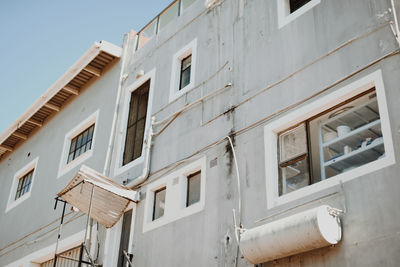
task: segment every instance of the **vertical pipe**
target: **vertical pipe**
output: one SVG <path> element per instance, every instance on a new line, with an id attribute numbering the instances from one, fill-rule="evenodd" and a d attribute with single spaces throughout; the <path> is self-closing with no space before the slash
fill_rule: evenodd
<path id="1" fill-rule="evenodd" d="M 79 261 L 78 266 L 79 267 L 83 266 L 82 265 L 83 256 L 83 252 L 84 248 L 83 249 L 84 243 L 82 243 L 80 247 Z"/>
<path id="2" fill-rule="evenodd" d="M 182 0 L 178 0 L 178 9 L 177 16 L 179 17 L 181 15 L 182 9 Z"/>
<path id="3" fill-rule="evenodd" d="M 66 203 L 65 201 L 62 202 L 64 203 L 63 208 L 62 215 L 60 224 L 58 232 L 56 246 L 55 250 L 54 257 L 53 267 L 56 267 L 57 259 L 57 253 L 59 242 L 61 235 L 63 223 L 64 219 Z M 57 197 L 56 200 L 55 208 L 57 207 L 57 203 L 59 200 Z"/>

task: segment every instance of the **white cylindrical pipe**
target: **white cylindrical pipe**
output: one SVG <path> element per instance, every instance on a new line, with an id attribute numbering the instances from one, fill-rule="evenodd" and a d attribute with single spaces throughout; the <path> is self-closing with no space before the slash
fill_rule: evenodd
<path id="1" fill-rule="evenodd" d="M 336 215 L 331 212 L 333 209 L 326 205 L 324 205 L 269 223 L 265 224 L 261 226 L 246 230 L 241 234 L 240 243 L 240 248 L 244 257 L 253 264 L 257 264 L 293 255 L 338 243 L 341 239 L 341 227 L 340 222 Z"/>

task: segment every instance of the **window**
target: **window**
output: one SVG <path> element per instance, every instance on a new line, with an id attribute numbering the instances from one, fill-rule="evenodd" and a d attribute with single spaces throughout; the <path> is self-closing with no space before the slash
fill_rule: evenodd
<path id="1" fill-rule="evenodd" d="M 348 171 L 355 168 L 376 160 L 385 156 L 379 111 L 375 90 L 374 88 L 340 104 L 314 117 L 303 122 L 294 128 L 279 134 L 279 195 L 285 194 L 306 186 Z"/>
<path id="2" fill-rule="evenodd" d="M 190 90 L 194 87 L 195 79 L 195 74 L 197 47 L 197 38 L 188 44 L 177 52 L 174 55 L 172 59 L 172 71 L 170 89 L 170 96 L 169 98 L 170 102 L 181 96 Z"/>
<path id="3" fill-rule="evenodd" d="M 18 171 L 15 174 L 12 181 L 11 188 L 8 200 L 8 204 L 5 212 L 7 212 L 24 201 L 25 200 L 30 197 L 32 190 L 32 185 L 33 185 L 37 167 L 38 158 L 36 158 Z"/>
<path id="4" fill-rule="evenodd" d="M 92 156 L 95 148 L 94 146 L 96 137 L 97 120 L 99 116 L 99 109 L 68 132 L 65 136 L 63 148 L 62 153 L 60 158 L 59 169 L 57 178 L 59 178 Z"/>
<path id="5" fill-rule="evenodd" d="M 27 174 L 20 178 L 19 177 L 17 189 L 15 196 L 15 200 L 16 200 L 26 193 L 29 192 L 32 180 L 33 172 L 34 174 L 34 169 L 33 169 L 27 173 Z"/>
<path id="6" fill-rule="evenodd" d="M 290 9 L 290 13 L 293 13 L 294 12 L 312 0 L 289 0 Z"/>
<path id="7" fill-rule="evenodd" d="M 265 156 L 267 203 L 267 207 L 271 208 L 294 201 L 298 204 L 299 199 L 308 196 L 304 201 L 318 195 L 314 193 L 368 174 L 395 163 L 394 152 L 391 134 L 389 118 L 381 71 L 378 70 L 352 83 L 316 99 L 308 104 L 297 108 L 265 126 Z"/>
<path id="8" fill-rule="evenodd" d="M 204 157 L 176 170 L 146 185 L 146 195 L 144 213 L 143 232 L 146 232 L 166 224 L 172 222 L 199 212 L 203 210 L 205 205 L 206 175 L 206 158 Z"/>
<path id="9" fill-rule="evenodd" d="M 279 28 L 281 28 L 287 24 L 291 22 L 307 12 L 320 3 L 321 0 L 276 0 L 277 2 L 278 18 L 278 24 Z"/>
<path id="10" fill-rule="evenodd" d="M 187 192 L 186 207 L 188 207 L 200 201 L 200 197 L 201 179 L 201 170 L 197 172 L 192 174 L 187 177 Z"/>
<path id="11" fill-rule="evenodd" d="M 190 54 L 188 57 L 184 58 L 181 62 L 181 68 L 180 79 L 180 83 L 179 90 L 180 90 L 185 87 L 190 83 L 190 79 L 191 61 L 192 57 Z"/>
<path id="12" fill-rule="evenodd" d="M 164 215 L 165 207 L 166 189 L 166 187 L 159 189 L 158 190 L 154 192 L 154 198 L 153 215 L 152 219 L 153 221 L 163 216 Z"/>
<path id="13" fill-rule="evenodd" d="M 132 209 L 130 209 L 130 210 L 124 213 L 123 218 L 122 225 L 120 242 L 119 251 L 118 263 L 117 267 L 123 267 L 127 266 L 127 262 L 128 264 L 125 254 L 126 252 L 129 257 L 131 261 L 132 259 L 132 254 L 129 253 L 129 241 L 131 234 L 132 214 Z"/>
<path id="14" fill-rule="evenodd" d="M 78 157 L 85 152 L 91 149 L 94 130 L 95 125 L 94 124 L 92 125 L 77 136 L 71 140 L 71 142 L 67 163 L 68 163 Z"/>
<path id="15" fill-rule="evenodd" d="M 125 165 L 140 157 L 142 154 L 142 150 L 145 131 L 147 112 L 148 100 L 149 96 L 150 80 L 149 80 L 132 92 L 131 95 L 129 107 L 129 112 L 127 124 L 124 150 L 123 159 L 123 165 Z"/>

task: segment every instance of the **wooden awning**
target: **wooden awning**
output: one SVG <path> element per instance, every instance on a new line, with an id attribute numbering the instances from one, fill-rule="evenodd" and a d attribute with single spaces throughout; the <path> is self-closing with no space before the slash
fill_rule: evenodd
<path id="1" fill-rule="evenodd" d="M 62 109 L 65 104 L 80 94 L 83 89 L 91 82 L 95 79 L 101 76 L 106 69 L 121 56 L 121 48 L 105 41 L 95 42 L 76 63 L 63 75 L 27 110 L 3 133 L 0 136 L 0 160 L 4 159 L 7 154 L 11 153 L 20 145 L 24 142 L 46 123 L 49 119 Z"/>
<path id="2" fill-rule="evenodd" d="M 92 205 L 90 216 L 92 218 L 107 228 L 114 226 L 119 220 L 127 207 L 131 201 L 139 201 L 139 193 L 121 185 L 108 178 L 88 167 L 83 165 L 76 175 L 66 187 L 60 192 L 57 195 L 67 202 L 88 215 L 90 204 Z"/>

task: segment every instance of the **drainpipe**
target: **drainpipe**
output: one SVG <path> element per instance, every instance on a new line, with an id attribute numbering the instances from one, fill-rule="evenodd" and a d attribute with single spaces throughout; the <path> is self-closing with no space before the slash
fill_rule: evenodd
<path id="1" fill-rule="evenodd" d="M 153 125 L 155 121 L 155 117 L 152 117 L 151 122 L 150 128 L 149 129 L 147 138 L 145 144 L 146 144 L 145 161 L 145 165 L 143 169 L 142 175 L 136 178 L 131 182 L 126 185 L 126 186 L 130 188 L 134 188 L 136 187 L 145 181 L 146 181 L 149 176 L 150 170 L 151 147 L 152 143 L 152 138 L 154 134 L 153 131 Z"/>
<path id="2" fill-rule="evenodd" d="M 120 105 L 119 105 L 122 93 L 122 86 L 125 79 L 126 78 L 124 74 L 127 56 L 127 48 L 129 47 L 130 39 L 135 38 L 136 38 L 136 34 L 134 31 L 130 31 L 127 35 L 126 45 L 123 47 L 121 68 L 118 87 L 117 91 L 117 95 L 116 99 L 115 108 L 111 130 L 111 135 L 109 141 L 106 158 L 104 167 L 103 174 L 104 175 L 108 177 L 109 175 L 111 163 L 111 155 L 113 150 L 116 131 L 117 125 L 117 119 L 120 108 Z"/>
<path id="3" fill-rule="evenodd" d="M 394 2 L 394 0 L 391 0 L 391 12 L 393 15 L 393 17 L 394 21 L 390 21 L 390 25 L 394 35 L 400 47 L 400 32 L 399 25 L 397 17 L 397 14 Z"/>

